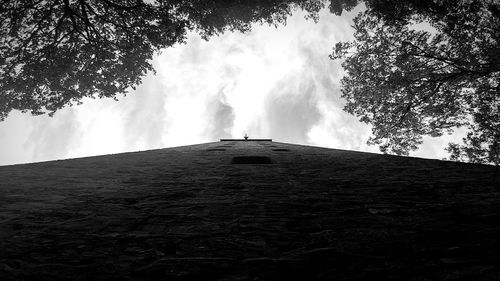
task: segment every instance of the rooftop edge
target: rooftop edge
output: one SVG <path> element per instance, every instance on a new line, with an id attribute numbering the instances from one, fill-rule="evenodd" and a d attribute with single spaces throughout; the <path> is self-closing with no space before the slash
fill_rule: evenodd
<path id="1" fill-rule="evenodd" d="M 226 141 L 272 141 L 272 139 L 220 139 L 221 142 Z"/>

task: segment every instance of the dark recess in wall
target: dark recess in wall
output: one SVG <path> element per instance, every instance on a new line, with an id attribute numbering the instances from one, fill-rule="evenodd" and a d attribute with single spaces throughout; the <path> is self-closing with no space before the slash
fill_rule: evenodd
<path id="1" fill-rule="evenodd" d="M 272 164 L 272 159 L 266 156 L 236 156 L 238 157 L 234 157 L 231 161 L 231 164 Z"/>

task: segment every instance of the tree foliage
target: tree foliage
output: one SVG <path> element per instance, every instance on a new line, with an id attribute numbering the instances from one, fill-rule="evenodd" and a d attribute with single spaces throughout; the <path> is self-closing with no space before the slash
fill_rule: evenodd
<path id="1" fill-rule="evenodd" d="M 183 40 L 187 23 L 180 17 L 173 17 L 152 5 L 139 1 L 82 1 L 56 0 L 50 1 L 26 0 L 24 1 L 2 1 L 0 15 L 0 51 L 2 55 L 0 63 L 0 119 L 4 119 L 12 109 L 30 111 L 34 114 L 40 114 L 47 111 L 52 113 L 66 105 L 80 101 L 84 97 L 113 97 L 118 93 L 125 93 L 127 88 L 139 84 L 142 75 L 153 68 L 149 61 L 155 51 Z"/>
<path id="2" fill-rule="evenodd" d="M 275 1 L 261 0 L 251 1 L 229 0 L 159 0 L 153 1 L 135 0 L 0 0 L 0 122 L 14 109 L 35 114 L 53 113 L 65 106 L 80 103 L 83 97 L 115 97 L 140 84 L 142 76 L 153 69 L 151 62 L 153 55 L 162 49 L 184 41 L 188 31 L 195 30 L 205 39 L 228 30 L 248 31 L 253 23 L 283 24 L 294 8 L 302 8 L 309 12 L 309 17 L 316 18 L 318 12 L 324 5 L 325 0 L 289 0 Z"/>
<path id="3" fill-rule="evenodd" d="M 466 126 L 469 130 L 462 145 L 452 144 L 448 147 L 451 159 L 500 164 L 500 117 L 499 113 L 500 101 L 499 85 L 500 81 L 499 43 L 500 37 L 500 3 L 493 1 L 422 1 L 434 3 L 433 8 L 425 9 L 420 6 L 403 5 L 399 10 L 402 16 L 388 18 L 382 10 L 370 9 L 358 15 L 354 20 L 355 40 L 351 42 L 338 42 L 331 55 L 331 59 L 342 59 L 346 74 L 342 81 L 342 96 L 348 101 L 344 109 L 372 126 L 372 136 L 367 142 L 379 145 L 382 152 L 408 155 L 409 151 L 417 149 L 422 142 L 423 136 L 440 136 L 444 133 L 450 133 L 457 127 Z M 413 28 L 413 23 L 424 23 L 427 28 Z"/>

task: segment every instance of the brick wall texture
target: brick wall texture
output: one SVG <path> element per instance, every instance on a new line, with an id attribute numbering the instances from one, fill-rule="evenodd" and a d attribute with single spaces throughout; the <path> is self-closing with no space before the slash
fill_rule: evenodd
<path id="1" fill-rule="evenodd" d="M 500 280 L 500 169 L 492 166 L 373 154 L 264 141 L 224 141 L 211 143 L 149 151 L 0 167 L 0 280 L 419 280 Z M 244 164 L 232 164 L 233 157 L 252 157 Z"/>

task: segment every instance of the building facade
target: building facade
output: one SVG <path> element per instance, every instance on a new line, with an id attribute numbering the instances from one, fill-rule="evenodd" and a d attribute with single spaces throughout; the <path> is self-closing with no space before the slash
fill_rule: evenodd
<path id="1" fill-rule="evenodd" d="M 248 139 L 244 140 L 223 140 L 211 143 L 149 151 L 0 167 L 0 280 L 497 280 L 500 273 L 500 175 L 498 167 L 340 150 Z"/>

